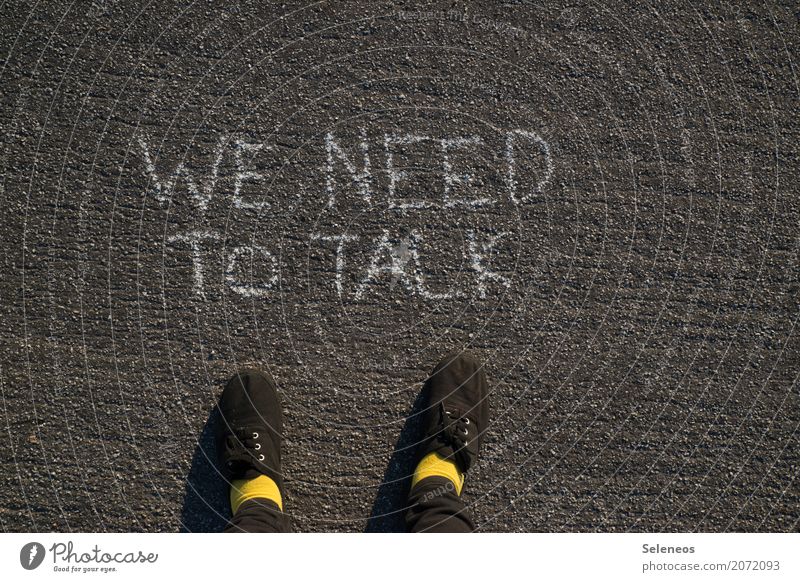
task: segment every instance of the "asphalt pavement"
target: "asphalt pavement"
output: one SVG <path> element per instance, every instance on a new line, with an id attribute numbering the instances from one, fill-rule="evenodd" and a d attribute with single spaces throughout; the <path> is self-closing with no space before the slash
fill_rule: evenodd
<path id="1" fill-rule="evenodd" d="M 798 531 L 800 527 L 800 260 L 798 7 L 794 2 L 415 2 L 95 2 L 5 2 L 0 5 L 0 182 L 2 273 L 0 280 L 0 522 L 4 531 L 220 531 L 229 515 L 225 486 L 216 471 L 212 445 L 213 407 L 228 377 L 245 364 L 270 370 L 284 401 L 286 506 L 298 531 L 399 531 L 418 425 L 420 385 L 440 356 L 453 349 L 471 350 L 487 364 L 492 416 L 478 464 L 466 479 L 465 496 L 481 531 Z"/>

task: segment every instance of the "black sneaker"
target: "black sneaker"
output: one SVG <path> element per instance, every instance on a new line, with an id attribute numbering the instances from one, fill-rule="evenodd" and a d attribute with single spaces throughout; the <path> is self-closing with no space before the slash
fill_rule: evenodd
<path id="1" fill-rule="evenodd" d="M 244 369 L 233 376 L 224 389 L 218 405 L 221 418 L 217 425 L 215 437 L 217 454 L 225 477 L 229 480 L 254 478 L 262 473 L 275 481 L 282 492 L 281 457 L 282 409 L 275 383 L 268 374 L 254 369 Z"/>
<path id="2" fill-rule="evenodd" d="M 432 451 L 446 458 L 454 460 L 462 473 L 466 473 L 477 458 L 481 443 L 489 422 L 488 385 L 482 365 L 470 353 L 454 351 L 446 355 L 433 370 L 425 385 L 428 396 L 427 404 L 422 421 L 425 437 L 421 444 L 417 462 Z"/>

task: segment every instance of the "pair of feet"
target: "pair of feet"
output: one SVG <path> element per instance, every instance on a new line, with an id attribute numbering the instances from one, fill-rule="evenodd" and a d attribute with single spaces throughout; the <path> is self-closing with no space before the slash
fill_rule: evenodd
<path id="1" fill-rule="evenodd" d="M 416 465 L 432 456 L 454 464 L 461 478 L 475 462 L 489 421 L 487 380 L 481 364 L 468 353 L 450 352 L 436 366 L 424 384 L 427 400 L 422 416 L 422 429 L 418 444 Z M 221 416 L 216 433 L 216 448 L 224 476 L 229 481 L 257 478 L 263 474 L 273 480 L 282 494 L 284 490 L 281 466 L 281 440 L 283 419 L 280 400 L 274 380 L 266 373 L 255 369 L 244 369 L 235 375 L 226 385 L 218 405 Z M 461 492 L 461 483 L 456 488 Z"/>

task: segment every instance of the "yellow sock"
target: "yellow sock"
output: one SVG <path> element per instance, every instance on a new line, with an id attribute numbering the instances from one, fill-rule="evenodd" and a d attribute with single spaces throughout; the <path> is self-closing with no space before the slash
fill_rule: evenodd
<path id="1" fill-rule="evenodd" d="M 456 494 L 460 495 L 464 482 L 464 476 L 458 468 L 456 464 L 453 460 L 447 459 L 435 451 L 426 455 L 418 464 L 413 475 L 411 487 L 413 487 L 422 480 L 428 477 L 437 476 L 446 478 L 453 482 L 456 490 Z"/>
<path id="2" fill-rule="evenodd" d="M 235 514 L 241 504 L 248 500 L 256 498 L 268 499 L 276 503 L 282 512 L 282 499 L 280 491 L 274 480 L 264 474 L 251 479 L 242 479 L 231 481 L 230 500 L 232 511 Z"/>

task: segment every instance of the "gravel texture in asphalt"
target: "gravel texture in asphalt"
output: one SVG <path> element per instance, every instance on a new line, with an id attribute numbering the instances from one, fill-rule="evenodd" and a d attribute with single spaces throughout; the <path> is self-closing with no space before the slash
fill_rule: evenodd
<path id="1" fill-rule="evenodd" d="M 545 2 L 143 2 L 100 0 L 92 2 L 4 2 L 0 7 L 2 274 L 0 281 L 0 522 L 4 531 L 219 531 L 229 515 L 225 485 L 216 472 L 211 437 L 214 404 L 228 376 L 246 364 L 268 369 L 279 383 L 285 412 L 285 505 L 299 531 L 392 531 L 400 528 L 418 422 L 420 386 L 437 360 L 450 349 L 470 349 L 485 362 L 491 389 L 491 418 L 479 463 L 468 476 L 464 495 L 482 531 L 798 531 L 800 521 L 799 393 L 800 203 L 798 196 L 798 14 L 795 2 L 617 2 L 580 5 Z"/>

